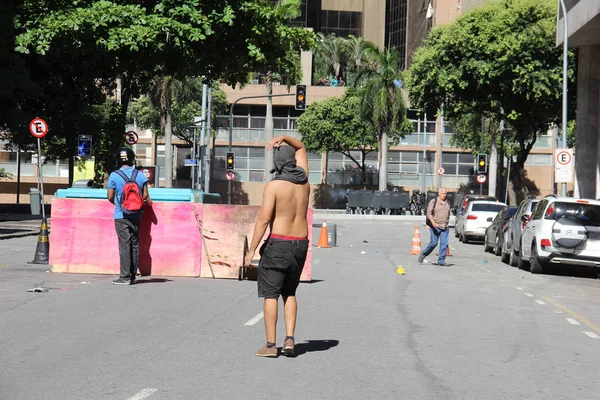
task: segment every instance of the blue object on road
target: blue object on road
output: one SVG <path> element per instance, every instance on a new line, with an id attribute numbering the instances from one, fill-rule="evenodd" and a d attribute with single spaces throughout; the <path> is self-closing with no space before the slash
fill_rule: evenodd
<path id="1" fill-rule="evenodd" d="M 487 260 L 485 259 L 484 258 L 483 263 L 487 263 Z"/>

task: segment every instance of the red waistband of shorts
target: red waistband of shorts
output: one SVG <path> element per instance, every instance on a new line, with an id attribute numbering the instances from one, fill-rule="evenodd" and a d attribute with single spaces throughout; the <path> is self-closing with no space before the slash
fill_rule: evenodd
<path id="1" fill-rule="evenodd" d="M 308 237 L 287 236 L 286 235 L 271 234 L 269 237 L 270 239 L 285 240 L 291 240 L 289 241 L 296 240 L 308 240 Z"/>

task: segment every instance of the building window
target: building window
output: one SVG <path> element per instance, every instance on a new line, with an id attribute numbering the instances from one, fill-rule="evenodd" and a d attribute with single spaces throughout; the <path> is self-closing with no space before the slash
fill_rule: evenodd
<path id="1" fill-rule="evenodd" d="M 553 156 L 550 154 L 529 154 L 529 155 L 525 163 L 525 165 L 534 166 L 552 166 L 552 160 Z"/>
<path id="2" fill-rule="evenodd" d="M 362 37 L 362 13 L 358 12 L 327 10 L 321 10 L 321 32 L 325 34 L 325 35 L 334 34 L 339 37 L 347 37 L 351 35 L 358 37 Z"/>
<path id="3" fill-rule="evenodd" d="M 393 47 L 397 49 L 400 57 L 400 65 L 402 69 L 406 69 L 406 51 L 407 5 L 407 0 L 387 0 L 386 9 L 386 27 L 385 42 L 386 48 Z"/>

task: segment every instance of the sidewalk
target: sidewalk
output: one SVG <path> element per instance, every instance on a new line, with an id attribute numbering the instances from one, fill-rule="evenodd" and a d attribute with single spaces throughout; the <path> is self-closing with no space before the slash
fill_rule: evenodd
<path id="1" fill-rule="evenodd" d="M 38 235 L 40 231 L 40 227 L 42 219 L 41 216 L 34 216 L 26 214 L 0 214 L 0 240 L 29 236 Z M 50 228 L 50 218 L 48 218 L 48 225 Z"/>

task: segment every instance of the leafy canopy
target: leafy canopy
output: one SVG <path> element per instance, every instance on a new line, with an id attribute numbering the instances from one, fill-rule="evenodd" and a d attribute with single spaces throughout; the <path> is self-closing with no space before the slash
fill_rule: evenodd
<path id="1" fill-rule="evenodd" d="M 233 85 L 244 80 L 249 71 L 286 68 L 298 77 L 301 69 L 291 61 L 291 54 L 310 48 L 314 40 L 313 34 L 305 30 L 289 26 L 283 11 L 293 7 L 299 8 L 299 0 L 288 0 L 282 7 L 274 7 L 266 1 L 236 0 L 214 0 L 208 1 L 186 0 L 132 0 L 108 1 L 72 0 L 68 1 L 28 0 L 25 4 L 23 14 L 18 23 L 23 30 L 17 41 L 17 49 L 22 52 L 34 51 L 44 55 L 59 38 L 69 38 L 73 46 L 80 49 L 94 49 L 102 52 L 114 62 L 113 69 L 118 72 L 136 72 L 142 83 L 147 82 L 153 75 L 202 76 L 216 79 L 223 78 Z"/>
<path id="2" fill-rule="evenodd" d="M 339 152 L 351 157 L 351 151 L 356 150 L 369 152 L 377 148 L 377 134 L 372 127 L 361 118 L 359 111 L 360 100 L 355 91 L 349 91 L 342 97 L 333 97 L 317 102 L 312 103 L 301 116 L 297 119 L 298 131 L 302 136 L 303 143 L 309 152 Z"/>
<path id="3" fill-rule="evenodd" d="M 517 163 L 523 164 L 536 139 L 538 133 L 545 132 L 550 125 L 560 120 L 562 100 L 562 49 L 555 47 L 556 2 L 552 0 L 493 0 L 461 17 L 454 24 L 433 28 L 423 47 L 417 51 L 408 77 L 409 96 L 413 107 L 435 114 L 443 104 L 448 118 L 456 121 L 469 114 L 487 115 L 499 119 L 504 118 L 514 140 L 518 145 Z M 571 85 L 575 80 L 572 67 L 569 72 Z M 571 101 L 575 91 L 571 91 Z M 471 141 L 478 140 L 473 136 Z"/>

